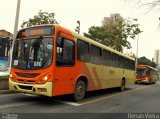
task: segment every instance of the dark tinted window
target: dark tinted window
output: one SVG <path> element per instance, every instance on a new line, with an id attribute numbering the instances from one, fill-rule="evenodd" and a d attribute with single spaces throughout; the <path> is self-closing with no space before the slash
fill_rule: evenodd
<path id="1" fill-rule="evenodd" d="M 78 49 L 78 55 L 77 56 L 78 60 L 85 61 L 85 62 L 89 62 L 89 55 L 90 57 L 89 52 L 89 43 L 86 42 L 79 39 L 78 40 L 77 44 L 79 45 L 77 45 Z"/>
<path id="2" fill-rule="evenodd" d="M 119 63 L 118 58 L 119 56 L 113 53 L 112 56 L 112 65 L 113 67 L 117 67 L 118 69 L 119 66 L 119 64 L 118 61 Z"/>
<path id="3" fill-rule="evenodd" d="M 108 50 L 103 50 L 103 64 L 107 66 L 111 66 L 111 52 L 107 51 Z"/>
<path id="4" fill-rule="evenodd" d="M 91 54 L 90 62 L 96 64 L 102 64 L 102 49 L 94 45 L 90 45 L 90 56 Z"/>
<path id="5" fill-rule="evenodd" d="M 57 53 L 56 64 L 59 66 L 61 66 L 64 65 L 62 66 L 67 65 L 74 65 L 75 60 L 74 49 L 74 42 L 65 38 L 58 37 L 57 42 Z"/>

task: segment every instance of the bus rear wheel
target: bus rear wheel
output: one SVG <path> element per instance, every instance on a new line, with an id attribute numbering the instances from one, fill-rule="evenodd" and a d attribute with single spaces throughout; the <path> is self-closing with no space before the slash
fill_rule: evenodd
<path id="1" fill-rule="evenodd" d="M 83 99 L 85 97 L 86 91 L 86 86 L 84 81 L 80 80 L 76 83 L 76 84 L 74 92 L 73 97 L 75 101 L 79 101 Z"/>

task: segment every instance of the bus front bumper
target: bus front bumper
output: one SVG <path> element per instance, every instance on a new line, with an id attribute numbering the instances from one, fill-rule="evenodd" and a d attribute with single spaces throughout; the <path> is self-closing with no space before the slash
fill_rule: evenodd
<path id="1" fill-rule="evenodd" d="M 42 95 L 51 97 L 52 95 L 52 88 L 53 82 L 48 82 L 44 84 L 24 84 L 15 82 L 9 79 L 9 90 L 20 92 L 32 94 L 38 95 Z"/>
<path id="2" fill-rule="evenodd" d="M 141 80 L 143 79 L 139 80 L 137 78 L 136 83 L 150 83 L 150 80 L 148 79 Z"/>

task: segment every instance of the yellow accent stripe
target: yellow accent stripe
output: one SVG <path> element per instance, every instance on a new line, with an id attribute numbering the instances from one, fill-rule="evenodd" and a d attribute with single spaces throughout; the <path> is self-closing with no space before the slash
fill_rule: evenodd
<path id="1" fill-rule="evenodd" d="M 98 99 L 89 101 L 82 103 L 79 104 L 84 105 L 85 105 L 93 103 L 106 99 L 110 98 L 124 94 L 128 93 L 139 90 L 143 89 L 148 87 L 149 86 L 146 86 L 132 90 L 120 93 L 115 94 L 108 96 L 103 97 Z"/>

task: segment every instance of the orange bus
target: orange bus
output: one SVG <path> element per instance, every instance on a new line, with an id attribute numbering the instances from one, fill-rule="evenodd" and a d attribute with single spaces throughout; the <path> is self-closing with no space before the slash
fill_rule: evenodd
<path id="1" fill-rule="evenodd" d="M 159 75 L 158 70 L 150 66 L 146 65 L 137 65 L 136 72 L 136 83 L 148 83 L 149 84 L 154 83 L 159 79 Z"/>
<path id="2" fill-rule="evenodd" d="M 39 95 L 51 96 L 55 96 L 67 94 L 73 94 L 73 98 L 78 101 L 83 99 L 87 91 L 118 87 L 122 90 L 124 90 L 125 85 L 133 84 L 135 79 L 135 60 L 132 58 L 110 48 L 95 41 L 80 35 L 65 28 L 56 24 L 51 25 L 44 25 L 36 26 L 20 30 L 17 35 L 13 50 L 11 74 L 9 80 L 9 89 L 11 90 Z"/>

